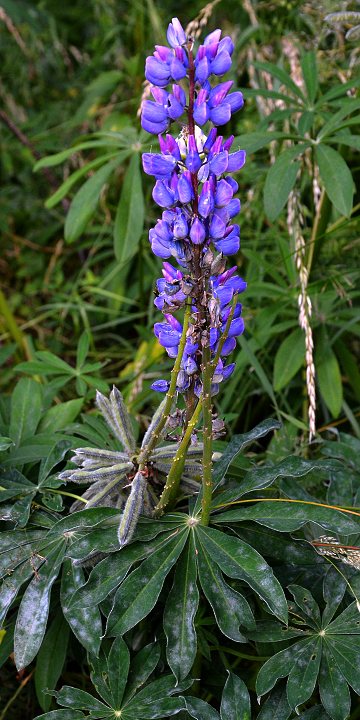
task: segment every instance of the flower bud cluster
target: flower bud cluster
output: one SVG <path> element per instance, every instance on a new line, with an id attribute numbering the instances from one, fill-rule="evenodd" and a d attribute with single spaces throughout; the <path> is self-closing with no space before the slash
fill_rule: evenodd
<path id="1" fill-rule="evenodd" d="M 229 37 L 221 38 L 221 31 L 217 30 L 207 36 L 195 55 L 192 39 L 187 37 L 179 21 L 175 18 L 169 26 L 167 36 L 169 47 L 157 46 L 153 56 L 146 59 L 146 77 L 152 84 L 153 101 L 144 101 L 142 109 L 142 127 L 159 137 L 160 153 L 143 153 L 142 161 L 145 173 L 154 177 L 153 199 L 162 210 L 161 217 L 148 234 L 153 253 L 164 260 L 173 259 L 179 267 L 163 262 L 163 277 L 157 280 L 156 307 L 164 313 L 165 320 L 155 324 L 155 335 L 170 357 L 177 357 L 183 326 L 173 314 L 191 300 L 192 314 L 177 380 L 177 391 L 182 392 L 192 391 L 198 397 L 201 393 L 202 352 L 204 347 L 210 348 L 212 361 L 217 358 L 213 376 L 212 393 L 216 394 L 220 382 L 230 376 L 235 366 L 223 360 L 236 348 L 236 337 L 244 331 L 240 305 L 234 298 L 246 288 L 246 283 L 236 275 L 236 266 L 226 271 L 226 257 L 238 252 L 240 245 L 240 227 L 234 220 L 240 211 L 240 201 L 235 196 L 239 185 L 230 174 L 239 171 L 245 163 L 245 153 L 242 149 L 231 153 L 234 137 L 225 138 L 218 133 L 217 126 L 224 125 L 235 111 L 242 107 L 243 100 L 241 92 L 230 92 L 233 82 L 220 82 L 212 88 L 211 79 L 221 76 L 230 69 L 233 44 Z M 186 122 L 177 138 L 165 133 L 172 122 L 180 121 L 185 112 Z M 152 386 L 156 391 L 167 391 L 170 383 L 159 379 Z M 206 135 L 201 128 L 208 122 L 212 124 Z M 231 311 L 233 317 L 228 328 L 227 321 Z M 183 90 L 188 85 L 188 94 Z"/>
<path id="2" fill-rule="evenodd" d="M 142 125 L 145 130 L 153 134 L 165 133 L 171 123 L 180 119 L 186 111 L 187 98 L 182 86 L 177 84 L 187 77 L 189 69 L 189 59 L 187 50 L 192 47 L 192 39 L 187 37 L 179 21 L 176 17 L 169 26 L 167 36 L 170 47 L 157 45 L 154 54 L 146 59 L 145 74 L 147 79 L 152 85 L 152 94 L 155 101 L 145 100 L 142 110 Z M 234 46 L 230 36 L 220 39 L 221 31 L 216 30 L 205 38 L 204 43 L 200 46 L 194 59 L 194 80 L 196 84 L 196 97 L 193 110 L 193 117 L 196 124 L 202 126 L 209 121 L 215 126 L 225 125 L 230 119 L 231 114 L 243 106 L 243 97 L 241 92 L 230 92 L 233 81 L 223 82 L 212 88 L 209 78 L 222 76 L 231 68 Z M 174 80 L 170 93 L 164 89 Z"/>

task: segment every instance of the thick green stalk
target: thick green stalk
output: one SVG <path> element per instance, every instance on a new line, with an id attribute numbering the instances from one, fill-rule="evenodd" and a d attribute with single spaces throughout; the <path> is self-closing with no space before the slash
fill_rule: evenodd
<path id="1" fill-rule="evenodd" d="M 186 336 L 189 324 L 191 313 L 191 300 L 189 297 L 185 310 L 182 334 L 180 339 L 178 353 L 173 367 L 171 373 L 170 387 L 166 395 L 166 401 L 162 418 L 153 433 L 147 445 L 143 448 L 139 457 L 139 470 L 143 469 L 153 450 L 158 443 L 161 433 L 164 428 L 170 414 L 176 390 L 176 385 L 177 379 L 180 369 L 186 341 Z"/>
<path id="2" fill-rule="evenodd" d="M 203 491 L 202 500 L 201 525 L 208 525 L 210 516 L 212 492 L 212 488 L 213 484 L 212 479 L 212 411 L 211 388 L 213 372 L 211 361 L 210 347 L 208 346 L 203 348 L 203 357 L 202 380 L 203 390 L 202 397 L 203 419 L 203 449 L 202 472 L 202 487 Z"/>
<path id="3" fill-rule="evenodd" d="M 168 506 L 176 500 L 177 495 L 186 458 L 187 449 L 190 443 L 192 434 L 200 417 L 201 411 L 203 408 L 203 395 L 201 394 L 198 403 L 186 428 L 185 432 L 171 466 L 164 489 L 154 512 L 157 517 L 163 514 Z M 208 367 L 210 378 L 210 384 L 221 354 L 222 348 L 228 335 L 236 304 L 236 295 L 233 299 L 233 304 L 227 320 L 224 332 L 219 342 L 217 351 L 212 363 L 209 362 Z"/>
<path id="4" fill-rule="evenodd" d="M 190 443 L 192 433 L 195 428 L 200 416 L 202 408 L 202 404 L 200 400 L 188 424 L 185 432 L 176 454 L 173 460 L 166 482 L 164 489 L 154 512 L 156 517 L 162 515 L 167 507 L 176 500 L 177 495 L 186 458 L 187 449 Z"/>

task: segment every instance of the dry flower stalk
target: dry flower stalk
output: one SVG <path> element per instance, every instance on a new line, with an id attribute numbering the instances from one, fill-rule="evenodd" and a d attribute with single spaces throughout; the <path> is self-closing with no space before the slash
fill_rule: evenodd
<path id="1" fill-rule="evenodd" d="M 303 219 L 299 203 L 299 196 L 296 191 L 292 191 L 289 197 L 287 209 L 287 222 L 289 233 L 294 238 L 296 267 L 299 275 L 300 291 L 298 296 L 299 318 L 299 324 L 305 335 L 305 342 L 306 352 L 305 356 L 306 366 L 306 381 L 308 400 L 309 438 L 310 443 L 315 434 L 316 430 L 316 421 L 315 417 L 316 407 L 316 399 L 314 353 L 313 335 L 311 326 L 312 304 L 307 292 L 308 284 L 308 273 L 305 261 L 306 244 L 302 232 Z"/>

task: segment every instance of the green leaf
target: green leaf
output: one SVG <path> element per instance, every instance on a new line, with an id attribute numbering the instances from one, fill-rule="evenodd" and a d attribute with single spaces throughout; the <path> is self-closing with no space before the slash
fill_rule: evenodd
<path id="1" fill-rule="evenodd" d="M 246 433 L 239 435 L 234 435 L 228 444 L 225 451 L 222 455 L 220 460 L 215 465 L 213 475 L 214 487 L 224 478 L 229 467 L 239 453 L 252 443 L 267 435 L 267 434 L 273 430 L 280 429 L 281 424 L 278 420 L 270 418 L 272 419 L 267 419 L 258 424 L 254 429 Z"/>
<path id="2" fill-rule="evenodd" d="M 156 551 L 125 579 L 116 594 L 113 607 L 109 616 L 107 632 L 111 635 L 122 635 L 148 615 L 155 605 L 161 591 L 165 578 L 178 558 L 185 544 L 188 532 L 184 530 L 168 541 L 165 546 Z"/>
<path id="3" fill-rule="evenodd" d="M 18 612 L 14 637 L 14 656 L 16 667 L 20 670 L 29 665 L 39 650 L 45 633 L 49 610 L 50 597 L 52 586 L 56 579 L 63 559 L 65 548 L 63 541 L 60 546 L 56 546 L 46 559 L 39 572 L 39 577 L 35 576 L 24 593 Z"/>
<path id="4" fill-rule="evenodd" d="M 64 233 L 65 239 L 68 243 L 72 243 L 81 235 L 89 221 L 94 214 L 99 200 L 100 194 L 104 185 L 119 163 L 118 158 L 108 163 L 95 173 L 91 178 L 87 180 L 74 197 L 69 211 L 66 218 Z"/>
<path id="5" fill-rule="evenodd" d="M 264 189 L 264 206 L 266 214 L 270 221 L 274 221 L 278 216 L 285 205 L 288 199 L 290 193 L 294 187 L 298 171 L 300 167 L 300 161 L 294 159 L 305 151 L 307 144 L 298 144 L 298 146 L 282 151 L 268 172 L 266 177 Z"/>
<path id="6" fill-rule="evenodd" d="M 201 542 L 197 542 L 197 556 L 199 579 L 205 596 L 213 610 L 216 621 L 222 633 L 227 637 L 236 642 L 245 642 L 246 638 L 239 632 L 239 626 L 242 625 L 248 628 L 254 628 L 254 619 L 250 607 L 244 597 L 225 582 L 222 574 L 218 566 L 211 558 L 201 545 Z"/>
<path id="7" fill-rule="evenodd" d="M 346 535 L 359 533 L 360 523 L 346 513 L 335 509 L 309 504 L 303 501 L 294 502 L 278 499 L 271 501 L 258 502 L 254 499 L 255 504 L 250 507 L 244 507 L 222 513 L 216 516 L 216 522 L 228 524 L 252 520 L 281 532 L 291 532 L 301 527 L 308 522 L 313 522 L 332 532 Z"/>
<path id="8" fill-rule="evenodd" d="M 114 144 L 110 139 L 105 141 L 93 140 L 83 142 L 55 154 L 40 159 L 34 166 L 34 172 L 45 167 L 53 167 L 62 163 L 72 155 L 81 150 L 88 149 L 95 149 L 98 147 L 113 147 Z"/>
<path id="9" fill-rule="evenodd" d="M 178 682 L 186 677 L 190 672 L 196 656 L 197 642 L 194 622 L 199 602 L 199 594 L 197 586 L 197 571 L 195 550 L 193 537 L 191 536 L 177 563 L 173 585 L 166 602 L 163 621 L 164 629 L 167 639 L 167 647 L 166 651 L 168 663 Z"/>
<path id="10" fill-rule="evenodd" d="M 213 529 L 197 526 L 196 531 L 200 541 L 210 556 L 227 576 L 243 580 L 262 598 L 272 612 L 281 620 L 287 622 L 287 603 L 281 586 L 274 576 L 271 569 L 259 553 L 246 543 L 239 539 Z"/>
<path id="11" fill-rule="evenodd" d="M 60 691 L 53 693 L 56 698 L 58 703 L 68 708 L 92 711 L 91 717 L 104 717 L 109 716 L 109 707 L 105 705 L 87 692 L 80 689 L 67 686 L 63 686 Z"/>
<path id="12" fill-rule="evenodd" d="M 341 104 L 341 108 L 337 112 L 332 114 L 330 118 L 324 125 L 318 135 L 316 140 L 319 142 L 324 138 L 331 134 L 339 128 L 341 127 L 343 119 L 360 108 L 360 99 L 351 99 L 344 97 Z M 341 88 L 344 94 L 346 91 L 345 84 L 341 86 Z M 329 100 L 329 94 L 327 93 L 322 99 L 323 102 L 327 95 Z"/>
<path id="13" fill-rule="evenodd" d="M 214 708 L 199 698 L 193 697 L 188 696 L 183 698 L 185 702 L 185 706 L 186 710 L 192 718 L 194 718 L 197 720 L 220 720 L 220 716 Z"/>
<path id="14" fill-rule="evenodd" d="M 360 150 L 360 135 L 355 135 L 342 132 L 343 133 L 338 133 L 334 136 L 327 138 L 327 143 L 347 145 L 353 149 Z"/>
<path id="15" fill-rule="evenodd" d="M 319 168 L 319 173 L 327 194 L 329 198 L 337 210 L 343 215 L 350 217 L 353 203 L 354 184 L 351 172 L 348 166 L 340 154 L 331 147 L 324 144 L 319 144 L 316 148 L 316 156 Z"/>
<path id="16" fill-rule="evenodd" d="M 35 434 L 42 412 L 42 389 L 40 384 L 29 378 L 21 378 L 16 385 L 12 395 L 9 434 L 12 439 L 18 447 L 25 438 L 31 437 Z"/>
<path id="17" fill-rule="evenodd" d="M 70 560 L 66 560 L 63 565 L 61 588 L 61 603 L 63 613 L 74 634 L 82 645 L 91 653 L 96 656 L 99 652 L 102 634 L 103 634 L 101 616 L 97 604 L 87 607 L 76 607 L 70 606 L 71 599 L 76 591 L 84 585 L 84 574 L 82 569 L 74 565 Z"/>
<path id="18" fill-rule="evenodd" d="M 61 440 L 52 449 L 47 457 L 42 460 L 40 466 L 38 479 L 39 485 L 42 485 L 46 480 L 48 476 L 51 472 L 64 458 L 67 452 L 70 448 L 72 444 L 70 440 Z M 61 484 L 60 480 L 57 484 Z M 53 483 L 50 487 L 54 487 Z"/>
<path id="19" fill-rule="evenodd" d="M 315 358 L 317 377 L 321 394 L 326 405 L 334 417 L 338 417 L 341 410 L 343 398 L 343 393 L 341 375 L 339 365 L 336 356 L 329 343 L 325 335 L 321 335 L 317 346 Z"/>
<path id="20" fill-rule="evenodd" d="M 315 102 L 318 90 L 318 83 L 317 62 L 315 50 L 311 50 L 303 54 L 301 60 L 301 64 L 302 72 L 306 87 L 307 93 L 308 98 L 311 104 Z"/>
<path id="21" fill-rule="evenodd" d="M 345 678 L 348 683 L 355 691 L 360 696 L 360 679 L 358 670 L 360 663 L 360 645 L 358 636 L 335 635 L 325 636 L 328 652 L 335 662 L 340 672 Z"/>
<path id="22" fill-rule="evenodd" d="M 285 677 L 289 674 L 294 658 L 294 649 L 301 648 L 314 640 L 306 638 L 295 645 L 285 649 L 274 655 L 268 660 L 264 664 L 260 669 L 256 681 L 256 692 L 259 698 L 271 690 L 274 686 L 279 678 Z"/>
<path id="23" fill-rule="evenodd" d="M 273 383 L 274 389 L 277 393 L 284 388 L 297 373 L 304 363 L 305 357 L 305 340 L 303 331 L 299 327 L 284 339 L 276 353 L 274 363 L 274 372 Z"/>
<path id="24" fill-rule="evenodd" d="M 63 199 L 69 192 L 75 183 L 80 179 L 88 172 L 104 164 L 109 160 L 116 156 L 119 163 L 121 160 L 119 156 L 123 155 L 125 158 L 128 153 L 120 153 L 117 149 L 114 152 L 102 155 L 87 163 L 70 175 L 50 197 L 46 200 L 45 205 L 46 209 L 51 209 Z"/>
<path id="25" fill-rule="evenodd" d="M 77 347 L 76 360 L 76 367 L 81 368 L 84 364 L 89 351 L 90 341 L 90 334 L 88 330 L 84 330 L 79 339 Z"/>
<path id="26" fill-rule="evenodd" d="M 114 232 L 114 249 L 116 260 L 122 265 L 129 261 L 137 251 L 140 238 L 143 230 L 144 220 L 144 204 L 141 175 L 139 161 L 139 153 L 134 153 L 131 158 L 128 169 L 125 174 L 121 195 L 115 219 Z"/>
<path id="27" fill-rule="evenodd" d="M 283 69 L 272 63 L 255 61 L 253 63 L 254 67 L 263 71 L 269 73 L 279 80 L 281 84 L 288 88 L 294 95 L 302 101 L 305 99 L 300 87 L 296 84 L 288 73 Z"/>
<path id="28" fill-rule="evenodd" d="M 38 700 L 41 707 L 45 712 L 49 710 L 51 703 L 51 696 L 43 692 L 46 690 L 53 690 L 61 674 L 65 662 L 66 656 L 69 633 L 69 628 L 61 613 L 57 614 L 45 636 L 37 658 L 35 674 L 35 687 Z"/>
<path id="29" fill-rule="evenodd" d="M 274 132 L 266 131 L 268 132 L 253 132 L 240 135 L 235 137 L 233 145 L 234 148 L 240 148 L 245 150 L 248 155 L 268 145 L 275 140 L 281 140 L 287 137 L 286 133 L 274 131 Z"/>
<path id="30" fill-rule="evenodd" d="M 151 643 L 140 650 L 132 661 L 128 678 L 124 699 L 124 704 L 130 700 L 137 691 L 148 679 L 151 674 L 155 669 L 160 659 L 160 646 L 155 643 Z"/>
<path id="31" fill-rule="evenodd" d="M 42 432 L 53 431 L 53 432 L 65 429 L 73 422 L 76 420 L 81 410 L 84 400 L 82 398 L 71 400 L 55 405 L 46 411 L 41 420 L 39 426 L 39 431 Z"/>
<path id="32" fill-rule="evenodd" d="M 0 452 L 1 452 L 5 451 L 11 447 L 15 444 L 13 440 L 12 439 L 7 437 L 1 436 L 0 439 Z"/>
<path id="33" fill-rule="evenodd" d="M 320 630 L 321 620 L 319 607 L 309 590 L 296 584 L 292 584 L 287 587 L 293 596 L 296 603 L 306 616 L 308 625 L 316 629 Z"/>
<path id="34" fill-rule="evenodd" d="M 221 720 L 251 720 L 251 710 L 249 693 L 243 680 L 230 671 L 222 694 L 220 712 Z"/>
<path id="35" fill-rule="evenodd" d="M 108 656 L 107 661 L 108 672 L 107 677 L 107 681 L 109 685 L 112 701 L 111 705 L 113 709 L 120 710 L 123 697 L 128 676 L 130 661 L 130 654 L 126 644 L 120 636 L 114 640 Z"/>
<path id="36" fill-rule="evenodd" d="M 96 605 L 107 597 L 113 590 L 117 588 L 124 579 L 130 570 L 133 564 L 152 554 L 157 549 L 167 543 L 169 536 L 163 537 L 157 538 L 151 542 L 143 543 L 134 543 L 123 548 L 119 551 L 99 562 L 91 572 L 87 582 L 74 596 L 71 603 L 73 609 Z"/>
<path id="37" fill-rule="evenodd" d="M 319 674 L 319 691 L 322 704 L 333 720 L 344 720 L 349 716 L 351 708 L 351 699 L 348 685 L 331 655 L 329 653 L 325 645 L 322 656 Z"/>
<path id="38" fill-rule="evenodd" d="M 287 700 L 286 685 L 281 683 L 270 695 L 262 707 L 258 716 L 257 720 L 287 720 L 292 713 L 292 711 Z"/>
<path id="39" fill-rule="evenodd" d="M 81 720 L 86 717 L 81 711 L 77 711 L 65 709 L 60 709 L 43 714 L 39 716 L 36 716 L 35 720 Z"/>
<path id="40" fill-rule="evenodd" d="M 243 480 L 239 483 L 238 487 L 226 489 L 217 495 L 214 499 L 214 507 L 221 507 L 257 489 L 262 489 L 273 484 L 281 477 L 291 478 L 302 477 L 313 471 L 329 471 L 329 464 L 323 461 L 312 460 L 306 460 L 297 456 L 289 456 L 279 463 L 275 465 L 264 467 L 256 467 L 248 472 Z M 214 522 L 222 522 L 223 515 L 212 518 Z"/>
<path id="41" fill-rule="evenodd" d="M 322 641 L 320 637 L 316 637 L 297 644 L 296 649 L 293 647 L 292 665 L 287 684 L 287 694 L 289 705 L 296 710 L 299 705 L 307 701 L 311 696 L 314 690 L 320 666 Z"/>

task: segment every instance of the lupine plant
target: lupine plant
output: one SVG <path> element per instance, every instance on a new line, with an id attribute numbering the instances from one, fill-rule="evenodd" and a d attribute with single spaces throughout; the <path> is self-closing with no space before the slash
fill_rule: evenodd
<path id="1" fill-rule="evenodd" d="M 1 519 L 13 526 L 2 534 L 0 553 L 0 619 L 4 624 L 0 661 L 12 652 L 19 672 L 36 660 L 35 682 L 43 720 L 77 720 L 84 718 L 164 719 L 175 716 L 200 720 L 289 720 L 346 720 L 360 690 L 357 667 L 360 655 L 358 583 L 360 515 L 357 511 L 360 483 L 358 468 L 359 441 L 343 433 L 337 442 L 322 443 L 323 458 L 307 459 L 292 455 L 277 463 L 258 465 L 255 458 L 239 457 L 242 451 L 281 426 L 277 419 L 266 419 L 246 434 L 234 436 L 227 447 L 215 444 L 225 431 L 223 420 L 215 413 L 214 398 L 235 368 L 229 358 L 244 327 L 239 296 L 247 287 L 234 266 L 227 268 L 227 258 L 239 251 L 237 180 L 232 176 L 243 168 L 246 154 L 218 131 L 243 104 L 243 95 L 222 79 L 231 66 L 234 44 L 217 29 L 197 48 L 176 17 L 168 27 L 168 46 L 158 46 L 145 65 L 153 99 L 143 99 L 142 127 L 159 139 L 160 151 L 143 154 L 143 171 L 154 178 L 153 198 L 163 213 L 148 235 L 152 253 L 163 260 L 162 277 L 156 281 L 155 308 L 165 316 L 153 326 L 156 338 L 174 363 L 169 377 L 155 379 L 152 389 L 164 395 L 143 437 L 139 439 L 122 395 L 115 386 L 109 396 L 98 391 L 96 400 L 100 417 L 90 416 L 52 439 L 51 453 L 41 432 L 37 453 L 27 456 L 22 442 L 41 425 L 42 389 L 34 380 L 24 380 L 10 411 L 9 430 L 1 440 Z M 83 647 L 88 653 L 89 682 L 81 688 L 66 685 L 55 691 L 70 643 L 72 658 L 83 664 Z M 320 479 L 327 485 L 327 497 L 321 502 L 297 482 L 306 476 L 314 483 Z M 76 376 L 100 369 L 86 366 L 81 352 Z M 69 373 L 65 367 L 59 367 L 62 385 Z M 63 498 L 73 502 L 64 514 Z M 53 695 L 61 709 L 51 709 Z M 64 459 L 71 445 L 73 455 Z"/>

